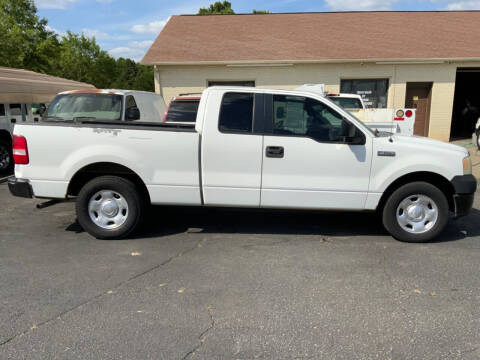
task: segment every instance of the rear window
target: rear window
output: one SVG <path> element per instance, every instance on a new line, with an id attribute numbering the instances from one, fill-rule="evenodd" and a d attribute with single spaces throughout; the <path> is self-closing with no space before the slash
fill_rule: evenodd
<path id="1" fill-rule="evenodd" d="M 168 122 L 195 122 L 199 104 L 200 100 L 175 100 L 171 102 L 167 115 L 166 120 Z"/>
<path id="2" fill-rule="evenodd" d="M 330 100 L 343 108 L 348 109 L 363 109 L 361 101 L 357 98 L 339 97 L 329 97 Z"/>
<path id="3" fill-rule="evenodd" d="M 248 133 L 252 131 L 253 113 L 253 102 L 254 97 L 252 93 L 226 93 L 223 98 L 220 111 L 219 124 L 219 130 L 222 132 L 240 132 Z"/>

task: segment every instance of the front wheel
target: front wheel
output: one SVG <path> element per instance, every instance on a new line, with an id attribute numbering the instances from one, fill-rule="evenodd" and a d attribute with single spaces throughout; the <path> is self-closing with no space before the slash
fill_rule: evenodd
<path id="1" fill-rule="evenodd" d="M 390 234 L 399 240 L 407 242 L 425 242 L 436 238 L 444 229 L 448 222 L 449 214 L 449 208 L 447 199 L 443 192 L 436 187 L 426 182 L 414 182 L 402 186 L 393 192 L 387 200 L 383 210 L 383 224 Z"/>
<path id="2" fill-rule="evenodd" d="M 76 201 L 76 209 L 78 221 L 84 230 L 93 236 L 99 239 L 118 239 L 127 237 L 138 225 L 143 215 L 144 203 L 144 198 L 139 190 L 130 180 L 115 176 L 101 176 L 90 181 L 81 189 Z"/>

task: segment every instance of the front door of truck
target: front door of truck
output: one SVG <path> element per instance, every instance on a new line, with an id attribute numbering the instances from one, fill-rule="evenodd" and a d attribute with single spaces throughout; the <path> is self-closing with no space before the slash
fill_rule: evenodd
<path id="1" fill-rule="evenodd" d="M 208 205 L 258 207 L 260 203 L 261 171 L 262 163 L 262 144 L 263 136 L 254 134 L 254 106 L 258 108 L 258 102 L 254 105 L 259 96 L 252 93 L 239 91 L 229 92 L 219 90 L 209 93 L 206 113 L 208 118 L 204 119 L 204 129 L 201 142 L 202 146 L 201 157 L 203 196 L 204 203 Z"/>
<path id="2" fill-rule="evenodd" d="M 266 107 L 271 107 L 271 129 L 264 135 L 261 206 L 266 207 L 316 208 L 331 209 L 364 209 L 368 191 L 372 151 L 371 139 L 359 129 L 354 128 L 352 124 L 327 104 L 307 97 L 279 95 L 271 95 L 266 102 Z"/>

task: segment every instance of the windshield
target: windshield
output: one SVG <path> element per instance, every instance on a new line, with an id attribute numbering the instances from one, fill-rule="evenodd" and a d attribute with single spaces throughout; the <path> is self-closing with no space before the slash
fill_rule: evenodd
<path id="1" fill-rule="evenodd" d="M 64 95 L 58 95 L 52 102 L 49 107 L 45 118 L 49 120 L 70 120 L 83 119 L 106 120 L 120 120 L 122 111 L 122 95 L 102 94 L 66 94 Z"/>
<path id="2" fill-rule="evenodd" d="M 363 108 L 360 99 L 356 98 L 340 97 L 329 97 L 330 100 L 336 104 L 346 109 L 361 109 Z"/>

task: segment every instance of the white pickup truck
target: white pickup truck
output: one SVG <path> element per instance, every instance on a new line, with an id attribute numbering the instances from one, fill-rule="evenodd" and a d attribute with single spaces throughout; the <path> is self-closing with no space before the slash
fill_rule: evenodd
<path id="1" fill-rule="evenodd" d="M 477 180 L 471 175 L 471 162 L 467 151 L 461 147 L 424 138 L 393 135 L 378 135 L 349 113 L 322 96 L 307 92 L 235 87 L 210 87 L 202 93 L 195 126 L 157 123 L 61 119 L 14 127 L 15 177 L 9 180 L 10 192 L 17 196 L 58 199 L 76 197 L 77 218 L 81 226 L 93 236 L 106 239 L 126 237 L 136 228 L 144 214 L 146 204 L 162 204 L 264 208 L 309 209 L 333 209 L 359 211 L 380 211 L 386 229 L 396 238 L 404 241 L 421 242 L 435 238 L 447 225 L 450 210 L 457 216 L 465 215 L 471 209 Z"/>

